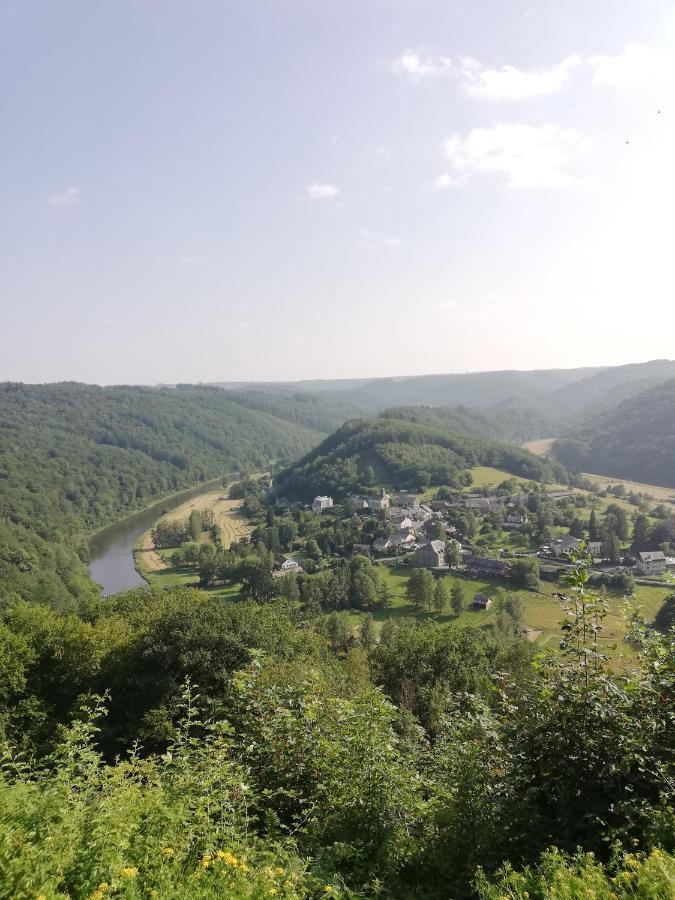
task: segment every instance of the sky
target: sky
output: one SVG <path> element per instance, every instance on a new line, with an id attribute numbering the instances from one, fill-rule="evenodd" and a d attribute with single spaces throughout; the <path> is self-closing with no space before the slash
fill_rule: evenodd
<path id="1" fill-rule="evenodd" d="M 0 380 L 130 383 L 311 379 L 618 364 L 675 356 L 675 2 L 658 0 L 170 0 L 0 0 Z"/>

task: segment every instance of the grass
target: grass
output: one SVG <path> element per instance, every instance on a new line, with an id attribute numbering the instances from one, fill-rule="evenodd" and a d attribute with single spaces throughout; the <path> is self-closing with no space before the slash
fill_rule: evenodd
<path id="1" fill-rule="evenodd" d="M 419 622 L 434 621 L 441 623 L 453 622 L 459 627 L 470 625 L 487 626 L 495 621 L 496 610 L 476 611 L 469 608 L 475 593 L 490 593 L 499 587 L 506 587 L 503 581 L 467 578 L 452 575 L 442 576 L 461 584 L 465 593 L 465 608 L 456 620 L 449 611 L 440 615 L 433 611 L 422 610 L 407 600 L 405 590 L 411 570 L 407 565 L 397 567 L 380 564 L 381 575 L 394 595 L 389 609 L 375 612 L 373 616 L 378 633 L 385 621 L 411 617 Z M 651 622 L 666 596 L 672 593 L 672 588 L 637 585 L 634 597 L 627 602 L 624 598 L 610 595 L 610 613 L 604 621 L 600 641 L 601 647 L 618 668 L 636 655 L 631 646 L 623 640 L 625 633 L 625 616 L 628 608 L 636 606 L 647 621 Z M 512 591 L 522 600 L 524 626 L 534 632 L 540 632 L 536 640 L 538 646 L 556 649 L 561 636 L 560 623 L 562 616 L 561 606 L 554 594 L 564 592 L 564 587 L 556 583 L 541 581 L 539 593 L 523 590 Z M 358 627 L 364 614 L 354 609 L 348 613 L 348 620 L 352 627 Z"/>
<path id="2" fill-rule="evenodd" d="M 625 488 L 627 492 L 634 491 L 632 492 L 649 494 L 659 501 L 672 501 L 675 496 L 675 488 L 636 482 L 632 481 L 595 474 L 583 473 L 583 477 L 599 485 L 601 489 L 605 489 L 610 485 L 622 484 Z"/>

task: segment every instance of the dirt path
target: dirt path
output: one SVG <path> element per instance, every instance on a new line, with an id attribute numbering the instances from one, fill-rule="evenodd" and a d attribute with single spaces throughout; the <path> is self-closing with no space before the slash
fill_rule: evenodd
<path id="1" fill-rule="evenodd" d="M 157 551 L 154 546 L 151 532 L 149 531 L 143 535 L 137 552 L 141 555 L 140 562 L 143 568 L 149 571 L 158 571 L 168 567 L 168 565 L 161 555 Z"/>

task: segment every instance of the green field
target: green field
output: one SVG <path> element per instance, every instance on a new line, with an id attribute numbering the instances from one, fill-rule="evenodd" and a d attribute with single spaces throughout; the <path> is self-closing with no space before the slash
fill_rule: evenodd
<path id="1" fill-rule="evenodd" d="M 167 568 L 151 571 L 142 565 L 142 554 L 135 552 L 137 570 L 152 588 L 192 587 L 199 588 L 199 580 L 196 568 L 184 566 L 174 566 L 170 564 L 172 554 L 175 552 L 175 548 L 167 548 L 157 551 L 167 563 Z M 239 597 L 241 585 L 236 584 L 224 587 L 201 589 L 213 596 L 234 599 Z"/>
<path id="2" fill-rule="evenodd" d="M 458 619 L 447 613 L 440 615 L 420 609 L 406 600 L 405 589 L 411 568 L 401 566 L 397 568 L 381 564 L 382 575 L 395 595 L 388 610 L 375 612 L 373 616 L 378 631 L 386 620 L 410 617 L 420 622 L 429 621 L 452 622 L 461 627 L 467 625 L 487 626 L 494 622 L 495 610 L 475 611 L 468 608 L 475 593 L 488 593 L 506 585 L 500 581 L 490 581 L 451 576 L 442 576 L 458 582 L 464 587 L 466 607 Z M 672 588 L 637 585 L 634 597 L 627 602 L 623 597 L 610 597 L 610 613 L 604 621 L 600 641 L 604 652 L 618 664 L 634 656 L 634 651 L 623 639 L 625 632 L 625 616 L 629 608 L 637 607 L 647 621 L 652 621 L 664 599 L 672 592 Z M 552 595 L 564 591 L 563 586 L 542 580 L 539 593 L 524 590 L 514 591 L 522 600 L 524 626 L 534 632 L 542 632 L 536 638 L 537 646 L 556 648 L 561 635 L 560 626 L 562 615 L 560 602 Z M 357 611 L 350 611 L 347 618 L 354 627 L 358 627 L 363 614 Z"/>

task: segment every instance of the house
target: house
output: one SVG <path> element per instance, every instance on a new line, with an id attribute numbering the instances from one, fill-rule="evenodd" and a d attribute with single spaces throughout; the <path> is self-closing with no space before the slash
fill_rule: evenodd
<path id="1" fill-rule="evenodd" d="M 411 529 L 413 525 L 413 521 L 407 515 L 401 519 L 397 520 L 393 522 L 400 531 L 405 531 Z"/>
<path id="2" fill-rule="evenodd" d="M 391 549 L 392 548 L 391 537 L 379 537 L 374 540 L 373 545 L 373 549 L 377 552 L 381 553 Z"/>
<path id="3" fill-rule="evenodd" d="M 283 556 L 280 563 L 272 573 L 273 577 L 280 577 L 287 574 L 292 573 L 298 574 L 303 572 L 303 568 L 298 560 L 288 556 Z"/>
<path id="4" fill-rule="evenodd" d="M 490 609 L 492 605 L 492 601 L 490 597 L 484 594 L 479 593 L 474 596 L 471 605 L 472 609 L 482 610 L 486 610 Z"/>
<path id="5" fill-rule="evenodd" d="M 390 507 L 390 497 L 383 489 L 380 494 L 366 497 L 367 508 L 375 510 L 382 510 Z"/>
<path id="6" fill-rule="evenodd" d="M 467 495 L 459 500 L 455 505 L 471 510 L 480 514 L 487 514 L 490 512 L 503 509 L 503 500 L 500 498 L 492 498 L 475 495 Z"/>
<path id="7" fill-rule="evenodd" d="M 394 505 L 404 508 L 416 508 L 419 504 L 419 499 L 417 495 L 410 493 L 403 492 L 395 496 L 394 501 Z"/>
<path id="8" fill-rule="evenodd" d="M 444 542 L 437 540 L 433 540 L 419 546 L 415 552 L 414 561 L 416 565 L 427 567 L 437 567 L 445 565 L 445 547 Z"/>
<path id="9" fill-rule="evenodd" d="M 503 526 L 507 529 L 516 529 L 528 524 L 529 520 L 527 514 L 520 514 L 510 513 L 505 516 Z"/>
<path id="10" fill-rule="evenodd" d="M 583 539 L 572 537 L 568 533 L 550 542 L 550 548 L 552 555 L 558 558 L 565 558 L 574 552 L 579 551 L 584 543 Z"/>
<path id="11" fill-rule="evenodd" d="M 599 541 L 588 541 L 586 545 L 588 552 L 594 561 L 599 562 L 606 558 L 606 554 L 603 550 L 603 543 Z"/>
<path id="12" fill-rule="evenodd" d="M 646 575 L 658 575 L 663 574 L 666 570 L 667 566 L 665 554 L 661 551 L 639 552 L 637 564 L 635 568 L 636 573 Z"/>
<path id="13" fill-rule="evenodd" d="M 476 574 L 492 577 L 496 577 L 507 578 L 510 573 L 510 563 L 501 560 L 491 559 L 471 555 L 467 555 L 464 561 L 467 570 Z"/>
<path id="14" fill-rule="evenodd" d="M 372 548 L 369 544 L 355 543 L 352 550 L 352 555 L 357 555 L 370 556 Z"/>
<path id="15" fill-rule="evenodd" d="M 391 536 L 390 539 L 391 544 L 394 549 L 411 549 L 416 543 L 416 538 L 414 533 L 408 530 L 397 533 Z"/>
<path id="16" fill-rule="evenodd" d="M 320 513 L 324 510 L 333 507 L 334 503 L 333 498 L 328 496 L 318 496 L 314 498 L 312 505 L 312 510 L 315 512 Z"/>

